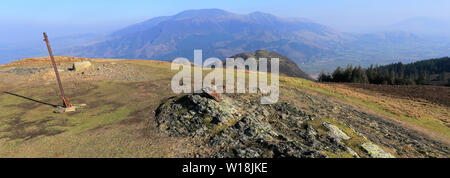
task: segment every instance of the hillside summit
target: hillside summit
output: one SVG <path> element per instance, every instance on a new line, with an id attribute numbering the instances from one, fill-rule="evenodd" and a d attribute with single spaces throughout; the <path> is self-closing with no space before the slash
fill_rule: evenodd
<path id="1" fill-rule="evenodd" d="M 302 78 L 310 80 L 314 80 L 312 78 L 298 67 L 296 63 L 287 57 L 280 54 L 274 51 L 260 50 L 258 50 L 254 52 L 250 52 L 240 53 L 233 56 L 230 58 L 241 58 L 245 60 L 249 58 L 253 58 L 257 60 L 257 61 L 261 58 L 266 58 L 267 60 L 267 71 L 271 73 L 271 66 L 270 64 L 271 58 L 278 58 L 279 60 L 279 70 L 280 74 L 285 74 L 286 76 Z"/>
<path id="2" fill-rule="evenodd" d="M 221 100 L 215 100 L 204 93 L 196 94 L 175 94 L 170 90 L 171 79 L 179 71 L 172 71 L 169 63 L 160 61 L 97 59 L 65 57 L 57 57 L 56 59 L 65 91 L 72 104 L 87 104 L 75 112 L 57 114 L 52 112 L 62 103 L 58 93 L 58 86 L 48 58 L 36 58 L 26 59 L 0 67 L 0 141 L 0 157 L 204 157 L 259 158 L 298 157 L 327 158 L 342 157 L 346 158 L 361 157 L 450 157 L 449 107 L 433 100 L 425 100 L 403 96 L 381 90 L 374 91 L 352 85 L 319 83 L 300 78 L 280 76 L 280 98 L 278 103 L 269 105 L 260 105 L 260 93 L 252 94 L 222 94 Z M 448 87 L 418 86 L 413 92 L 432 91 L 437 94 L 447 92 Z M 82 71 L 72 70 L 74 62 L 88 61 L 95 66 Z M 405 86 L 394 86 L 398 91 Z"/>

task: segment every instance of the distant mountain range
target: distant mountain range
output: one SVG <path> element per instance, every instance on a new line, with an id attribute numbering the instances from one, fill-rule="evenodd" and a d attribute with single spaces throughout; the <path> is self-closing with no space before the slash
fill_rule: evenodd
<path id="1" fill-rule="evenodd" d="M 343 33 L 324 25 L 319 24 L 306 19 L 294 19 L 282 18 L 262 12 L 256 12 L 248 14 L 237 14 L 218 9 L 202 9 L 200 10 L 188 10 L 172 16 L 157 17 L 119 30 L 105 37 L 88 42 L 84 42 L 92 36 L 83 37 L 83 45 L 76 46 L 72 45 L 56 51 L 56 55 L 67 55 L 83 57 L 147 59 L 170 61 L 177 57 L 185 57 L 193 60 L 193 49 L 203 49 L 203 58 L 216 57 L 223 59 L 238 53 L 263 49 L 277 52 L 291 59 L 305 71 L 310 74 L 318 74 L 321 70 L 330 71 L 339 65 L 343 66 L 349 64 L 365 66 L 376 63 L 383 64 L 400 61 L 407 62 L 421 59 L 448 56 L 450 52 L 450 39 L 439 37 L 422 36 L 413 33 L 394 31 L 364 34 Z M 71 40 L 80 45 L 81 40 Z"/>
<path id="2" fill-rule="evenodd" d="M 424 35 L 443 36 L 450 37 L 450 20 L 442 20 L 425 17 L 414 17 L 416 18 L 411 18 L 392 24 L 380 27 L 379 27 L 378 31 L 401 31 Z"/>
<path id="3" fill-rule="evenodd" d="M 144 22 L 130 26 L 112 33 L 106 41 L 91 45 L 73 48 L 62 52 L 66 55 L 108 58 L 130 58 L 164 60 L 168 61 L 178 57 L 186 57 L 193 60 L 193 49 L 203 49 L 203 57 L 212 57 L 225 58 L 238 53 L 263 49 L 275 51 L 288 57 L 310 74 L 314 74 L 324 70 L 330 70 L 339 65 L 345 65 L 351 63 L 355 65 L 363 65 L 377 63 L 387 63 L 399 61 L 409 62 L 415 60 L 431 57 L 439 57 L 449 55 L 450 40 L 438 38 L 434 39 L 426 38 L 410 33 L 400 32 L 394 32 L 363 34 L 355 34 L 343 33 L 326 26 L 303 19 L 290 19 L 280 18 L 270 14 L 258 12 L 243 15 L 231 13 L 220 9 L 203 9 L 201 10 L 188 10 L 172 16 L 165 16 L 153 18 Z"/>
<path id="4" fill-rule="evenodd" d="M 246 15 L 239 15 L 217 9 L 206 9 L 204 10 L 188 10 L 171 17 L 158 17 L 126 28 L 113 33 L 110 40 L 90 46 L 72 49 L 69 55 L 93 57 L 120 58 L 132 58 L 166 60 L 171 60 L 177 57 L 186 57 L 192 59 L 194 49 L 202 49 L 205 57 L 214 57 L 225 58 L 237 53 L 262 49 L 274 50 L 288 56 L 296 57 L 296 62 L 305 61 L 319 54 L 326 53 L 340 43 L 344 38 L 342 34 L 326 26 L 303 20 L 282 19 L 266 13 L 257 12 Z"/>

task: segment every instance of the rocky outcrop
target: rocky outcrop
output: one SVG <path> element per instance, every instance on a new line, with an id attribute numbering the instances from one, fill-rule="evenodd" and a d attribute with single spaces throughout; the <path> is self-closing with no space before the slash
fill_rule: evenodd
<path id="1" fill-rule="evenodd" d="M 386 152 L 383 150 L 378 146 L 372 143 L 366 142 L 368 143 L 364 143 L 360 146 L 373 158 L 394 158 L 394 156 L 387 152 Z"/>
<path id="2" fill-rule="evenodd" d="M 162 102 L 156 111 L 156 121 L 161 132 L 173 137 L 190 137 L 201 141 L 202 145 L 207 145 L 214 150 L 209 157 L 232 158 L 288 157 L 307 158 L 327 157 L 334 154 L 356 157 L 360 156 L 355 150 L 346 145 L 345 140 L 352 139 L 336 126 L 326 122 L 314 115 L 307 114 L 297 107 L 289 103 L 279 103 L 271 105 L 261 105 L 258 100 L 259 96 L 223 94 L 219 102 L 205 93 L 201 93 L 169 98 Z"/>
<path id="3" fill-rule="evenodd" d="M 327 157 L 315 149 L 301 143 L 301 142 L 291 140 L 275 130 L 271 125 L 251 116 L 248 116 L 243 118 L 231 127 L 216 135 L 211 138 L 209 144 L 213 146 L 217 146 L 221 148 L 221 152 L 217 152 L 212 156 L 217 157 L 231 157 L 246 158 L 269 157 Z"/>
<path id="4" fill-rule="evenodd" d="M 156 120 L 161 131 L 170 135 L 171 136 L 204 136 L 212 132 L 216 131 L 225 126 L 236 121 L 236 109 L 230 104 L 226 102 L 220 103 L 204 94 L 191 94 L 176 98 L 171 98 L 161 105 L 159 107 L 156 112 L 158 119 Z"/>
<path id="5" fill-rule="evenodd" d="M 343 132 L 336 126 L 326 122 L 323 122 L 323 125 L 329 130 L 328 135 L 332 138 L 339 142 L 343 140 L 347 140 L 351 138 L 348 136 Z"/>

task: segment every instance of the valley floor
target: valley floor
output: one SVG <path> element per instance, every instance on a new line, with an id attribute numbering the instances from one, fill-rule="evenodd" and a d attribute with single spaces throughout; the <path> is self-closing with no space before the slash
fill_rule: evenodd
<path id="1" fill-rule="evenodd" d="M 153 61 L 90 59 L 96 67 L 91 71 L 81 72 L 68 70 L 73 61 L 86 59 L 59 59 L 59 66 L 62 70 L 61 75 L 66 93 L 72 103 L 79 104 L 86 103 L 87 107 L 72 113 L 54 114 L 55 106 L 61 104 L 58 98 L 58 90 L 50 64 L 37 60 L 21 61 L 0 67 L 0 157 L 210 157 L 216 149 L 189 137 L 173 137 L 161 132 L 156 121 L 155 111 L 163 100 L 173 96 L 170 87 L 171 78 L 176 72 L 170 70 L 170 63 Z M 332 123 L 352 138 L 342 142 L 362 157 L 372 157 L 361 148 L 361 144 L 369 142 L 379 146 L 385 151 L 396 157 L 450 157 L 450 133 L 448 100 L 434 97 L 423 97 L 414 94 L 406 96 L 401 93 L 392 92 L 397 90 L 342 84 L 317 83 L 297 78 L 280 77 L 281 102 L 290 103 L 309 115 L 317 115 L 318 119 L 304 122 L 314 127 L 317 131 L 326 133 L 326 128 L 322 127 L 322 122 Z M 430 88 L 426 89 L 433 91 L 434 96 L 448 96 L 449 88 Z M 323 153 L 329 157 L 353 157 L 347 153 L 326 151 L 325 147 Z M 241 97 L 230 95 L 238 101 Z M 278 127 L 276 123 L 272 123 L 276 131 Z"/>

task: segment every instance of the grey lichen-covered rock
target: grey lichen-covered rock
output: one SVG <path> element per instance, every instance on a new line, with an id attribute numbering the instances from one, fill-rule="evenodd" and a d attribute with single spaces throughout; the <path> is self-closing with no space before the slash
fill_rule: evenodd
<path id="1" fill-rule="evenodd" d="M 328 130 L 328 135 L 334 139 L 339 142 L 343 140 L 347 140 L 351 138 L 350 137 L 342 131 L 336 126 L 326 122 L 323 122 L 323 124 Z"/>
<path id="2" fill-rule="evenodd" d="M 161 131 L 172 136 L 204 136 L 211 132 L 214 132 L 236 120 L 234 114 L 236 111 L 233 106 L 224 101 L 219 104 L 216 100 L 204 96 L 200 94 L 190 94 L 177 98 L 171 98 L 159 106 L 156 112 L 157 123 Z"/>
<path id="3" fill-rule="evenodd" d="M 214 146 L 219 145 L 240 146 L 241 143 L 254 142 L 264 140 L 270 140 L 279 135 L 274 131 L 270 124 L 265 123 L 251 116 L 248 116 L 241 119 L 236 123 L 232 126 L 224 130 L 220 134 L 214 135 L 211 139 L 210 144 Z"/>
<path id="4" fill-rule="evenodd" d="M 387 152 L 383 150 L 378 146 L 372 143 L 368 142 L 364 143 L 360 146 L 373 158 L 394 158 L 394 156 Z"/>
<path id="5" fill-rule="evenodd" d="M 183 96 L 170 98 L 162 102 L 155 112 L 158 126 L 160 131 L 174 137 L 191 137 L 213 150 L 209 156 L 220 158 L 278 158 L 283 157 L 306 158 L 320 158 L 327 157 L 332 153 L 347 152 L 357 158 L 358 154 L 343 143 L 334 140 L 350 139 L 347 135 L 331 124 L 325 123 L 329 131 L 328 133 L 320 127 L 321 121 L 313 121 L 312 118 L 321 119 L 318 117 L 304 112 L 293 104 L 282 102 L 270 105 L 261 105 L 258 99 L 253 99 L 249 96 L 222 94 L 222 100 L 218 101 L 204 93 L 188 94 Z M 330 135 L 337 139 L 329 139 Z"/>
<path id="6" fill-rule="evenodd" d="M 327 157 L 316 149 L 294 140 L 290 139 L 268 122 L 261 120 L 265 117 L 269 116 L 271 112 L 274 112 L 273 108 L 252 103 L 248 106 L 244 106 L 228 97 L 224 97 L 220 102 L 204 94 L 190 94 L 175 98 L 169 98 L 160 105 L 156 111 L 156 121 L 161 132 L 166 133 L 171 136 L 192 137 L 205 139 L 206 143 L 212 147 L 216 147 L 219 151 L 215 153 L 212 157 L 239 158 L 281 157 Z M 276 107 L 285 112 L 279 113 L 285 115 L 283 118 L 287 124 L 280 123 L 287 132 L 291 124 L 297 125 L 302 120 L 306 119 L 297 107 Z M 277 113 L 274 117 L 281 117 Z"/>
<path id="7" fill-rule="evenodd" d="M 61 106 L 60 106 L 56 107 L 56 109 L 54 111 L 54 113 L 64 113 L 65 112 L 65 108 Z"/>
<path id="8" fill-rule="evenodd" d="M 93 64 L 89 61 L 84 61 L 80 62 L 74 62 L 73 66 L 73 70 L 76 71 L 81 71 L 90 69 L 94 68 Z"/>
<path id="9" fill-rule="evenodd" d="M 77 108 L 80 108 L 77 106 L 66 107 L 68 108 L 60 106 L 59 106 L 54 110 L 54 113 L 62 113 L 71 112 L 75 112 Z"/>

